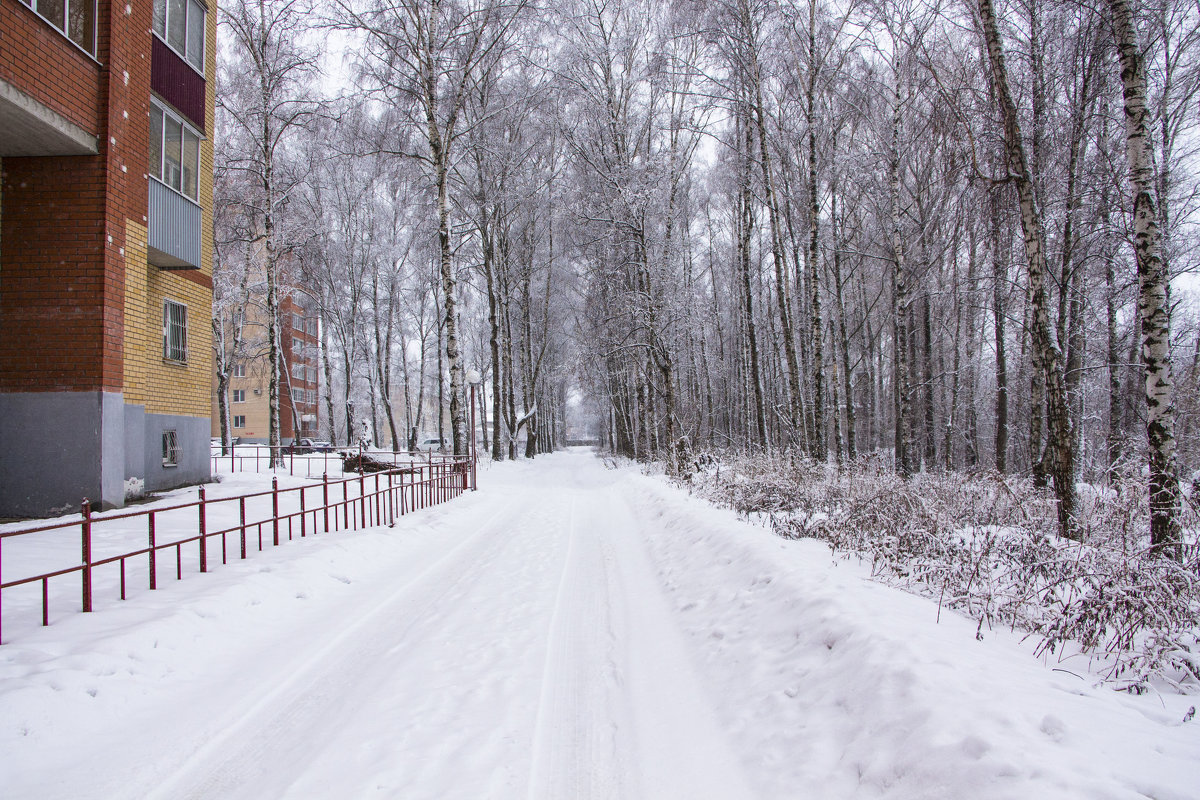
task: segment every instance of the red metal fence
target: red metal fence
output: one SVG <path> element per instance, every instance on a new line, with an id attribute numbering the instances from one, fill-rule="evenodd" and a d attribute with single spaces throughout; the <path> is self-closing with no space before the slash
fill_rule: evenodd
<path id="1" fill-rule="evenodd" d="M 400 466 L 416 461 L 423 461 L 430 464 L 453 460 L 457 458 L 451 454 L 432 451 L 395 452 L 354 447 L 314 451 L 287 445 L 272 447 L 262 444 L 232 444 L 226 447 L 215 445 L 211 446 L 210 463 L 212 474 L 243 472 L 280 471 L 290 475 L 314 478 L 342 473 L 343 456 L 365 456 L 373 460 Z M 276 456 L 273 467 L 271 455 L 274 451 Z"/>
<path id="2" fill-rule="evenodd" d="M 175 580 L 181 580 L 184 572 L 184 546 L 194 544 L 199 573 L 208 572 L 218 556 L 212 549 L 219 546 L 222 565 L 231 557 L 246 559 L 249 552 L 279 545 L 284 540 L 327 532 L 392 524 L 396 517 L 449 500 L 474 487 L 475 472 L 470 457 L 411 464 L 390 470 L 333 480 L 324 475 L 319 483 L 281 489 L 273 475 L 271 490 L 231 497 L 207 498 L 205 487 L 199 487 L 197 500 L 164 507 L 94 515 L 86 498 L 77 519 L 0 532 L 0 566 L 3 562 L 4 545 L 17 537 L 63 535 L 79 531 L 81 560 L 0 583 L 0 627 L 3 623 L 4 591 L 40 584 L 41 623 L 49 625 L 50 580 L 79 573 L 82 612 L 92 612 L 94 574 L 99 568 L 114 565 L 119 571 L 120 600 L 127 599 L 127 561 L 145 556 L 149 590 L 158 589 L 161 556 L 173 561 Z M 256 519 L 247 516 L 247 501 L 270 497 L 269 515 Z M 180 538 L 160 541 L 159 530 L 196 531 Z M 128 545 L 140 538 L 139 546 L 131 550 Z"/>

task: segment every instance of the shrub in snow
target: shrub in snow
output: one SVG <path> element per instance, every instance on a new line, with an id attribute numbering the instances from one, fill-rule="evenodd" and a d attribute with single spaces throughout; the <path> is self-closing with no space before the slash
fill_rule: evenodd
<path id="1" fill-rule="evenodd" d="M 997 623 L 1035 635 L 1039 655 L 1087 653 L 1107 677 L 1121 686 L 1139 691 L 1151 680 L 1165 680 L 1180 690 L 1200 690 L 1200 553 L 1196 543 L 1197 515 L 1191 504 L 1185 504 L 1186 555 L 1183 565 L 1149 554 L 1146 482 L 1134 469 L 1121 473 L 1108 488 L 1080 487 L 1082 543 L 1058 538 L 1054 497 L 1028 480 L 992 474 L 973 475 L 923 473 L 905 481 L 887 470 L 878 458 L 868 456 L 843 469 L 784 458 L 709 457 L 681 479 L 696 492 L 771 527 L 786 538 L 817 538 L 841 552 L 856 554 L 869 561 L 877 578 L 926 594 L 978 621 L 978 635 Z"/>

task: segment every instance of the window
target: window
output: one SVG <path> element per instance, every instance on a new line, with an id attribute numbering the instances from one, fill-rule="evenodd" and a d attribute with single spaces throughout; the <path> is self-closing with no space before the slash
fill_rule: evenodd
<path id="1" fill-rule="evenodd" d="M 300 314 L 294 312 L 291 316 L 291 321 L 292 327 L 295 331 L 304 332 L 304 321 Z"/>
<path id="2" fill-rule="evenodd" d="M 196 0 L 154 0 L 153 17 L 153 30 L 164 42 L 195 68 L 203 74 L 204 68 L 205 19 L 206 13 L 204 6 Z"/>
<path id="3" fill-rule="evenodd" d="M 163 358 L 170 361 L 181 362 L 187 362 L 187 306 L 168 300 L 164 300 L 163 335 Z"/>
<path id="4" fill-rule="evenodd" d="M 237 403 L 245 403 L 245 389 L 233 389 L 232 392 L 232 402 Z"/>
<path id="5" fill-rule="evenodd" d="M 149 166 L 150 174 L 167 186 L 194 200 L 198 198 L 199 149 L 200 135 L 178 117 L 152 102 L 150 114 L 150 133 Z"/>
<path id="6" fill-rule="evenodd" d="M 296 380 L 304 380 L 304 372 L 305 368 L 303 364 L 299 363 L 293 363 L 291 373 L 292 378 Z"/>
<path id="7" fill-rule="evenodd" d="M 292 387 L 291 392 L 291 398 L 294 404 L 302 404 L 305 402 L 304 389 Z"/>
<path id="8" fill-rule="evenodd" d="M 307 321 L 307 325 L 306 329 L 308 334 L 315 337 L 317 334 L 317 320 L 314 318 L 309 318 Z"/>
<path id="9" fill-rule="evenodd" d="M 292 343 L 292 351 L 295 357 L 303 357 L 305 342 L 298 338 L 293 338 Z"/>
<path id="10" fill-rule="evenodd" d="M 313 383 L 317 382 L 317 369 L 314 367 L 306 367 L 306 378 L 308 382 Z"/>
<path id="11" fill-rule="evenodd" d="M 306 390 L 306 402 L 310 404 L 316 404 L 317 400 L 317 393 L 315 389 Z"/>
<path id="12" fill-rule="evenodd" d="M 150 174 L 161 181 L 163 177 L 163 136 L 164 114 L 161 108 L 152 104 L 150 112 L 150 133 L 149 164 Z"/>
<path id="13" fill-rule="evenodd" d="M 95 36 L 96 0 L 21 0 L 55 28 L 90 55 L 95 55 Z"/>
<path id="14" fill-rule="evenodd" d="M 245 424 L 246 417 L 243 415 L 236 415 L 232 417 L 232 424 L 234 428 L 246 428 L 246 422 Z"/>
<path id="15" fill-rule="evenodd" d="M 163 467 L 173 467 L 178 466 L 179 460 L 179 452 L 177 431 L 173 429 L 162 431 L 162 463 Z"/>
<path id="16" fill-rule="evenodd" d="M 246 378 L 246 367 L 245 362 L 238 361 L 233 366 L 232 373 L 232 377 L 241 378 Z"/>

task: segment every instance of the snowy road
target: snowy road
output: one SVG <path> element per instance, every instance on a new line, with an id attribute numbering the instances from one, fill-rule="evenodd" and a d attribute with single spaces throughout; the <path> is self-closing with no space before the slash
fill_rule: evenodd
<path id="1" fill-rule="evenodd" d="M 868 582 L 857 565 L 835 564 L 822 545 L 781 541 L 647 477 L 605 467 L 587 453 L 566 453 L 484 472 L 479 492 L 384 529 L 311 539 L 86 617 L 79 614 L 0 651 L 0 790 L 5 797 L 407 798 L 1078 797 L 1195 798 L 1200 781 L 1200 723 L 1182 723 L 1188 698 L 1122 697 L 1033 660 L 1013 637 L 997 635 L 978 643 L 965 619 L 936 620 L 933 604 Z"/>

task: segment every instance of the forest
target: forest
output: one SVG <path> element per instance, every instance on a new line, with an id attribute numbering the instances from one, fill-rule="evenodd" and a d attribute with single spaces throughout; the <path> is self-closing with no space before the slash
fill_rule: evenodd
<path id="1" fill-rule="evenodd" d="M 918 2 L 914 0 L 734 0 L 658 3 L 641 0 L 234 0 L 222 7 L 216 141 L 214 334 L 221 415 L 227 421 L 226 386 L 238 361 L 258 356 L 271 366 L 272 444 L 278 444 L 278 399 L 289 376 L 280 345 L 280 302 L 302 295 L 320 317 L 321 423 L 333 441 L 350 442 L 364 419 L 375 447 L 411 448 L 416 431 L 434 431 L 465 453 L 474 395 L 481 446 L 495 460 L 534 456 L 566 443 L 568 415 L 582 416 L 610 450 L 686 478 L 716 458 L 750 457 L 779 470 L 808 468 L 1011 478 L 1052 499 L 1056 533 L 1072 540 L 1084 536 L 1089 488 L 1136 482 L 1153 551 L 1180 560 L 1197 456 L 1200 317 L 1195 298 L 1200 5 L 1192 0 Z"/>

